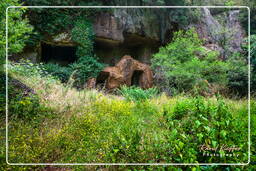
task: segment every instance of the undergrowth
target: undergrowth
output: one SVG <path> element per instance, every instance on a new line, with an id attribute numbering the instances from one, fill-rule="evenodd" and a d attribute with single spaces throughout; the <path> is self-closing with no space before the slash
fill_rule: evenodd
<path id="1" fill-rule="evenodd" d="M 195 163 L 224 162 L 228 163 L 247 162 L 248 157 L 247 130 L 247 100 L 236 101 L 223 98 L 219 96 L 210 98 L 185 96 L 176 96 L 171 98 L 163 94 L 156 96 L 156 89 L 144 96 L 133 97 L 133 93 L 127 93 L 130 100 L 124 100 L 118 96 L 108 95 L 95 90 L 84 90 L 78 91 L 67 84 L 63 84 L 50 75 L 23 65 L 12 64 L 9 68 L 9 76 L 20 81 L 35 91 L 35 95 L 27 96 L 21 96 L 17 93 L 10 103 L 10 116 L 14 116 L 9 121 L 9 162 L 18 163 L 121 163 Z M 206 152 L 201 149 L 202 145 L 213 147 L 224 145 L 237 147 L 240 149 L 230 152 L 223 150 L 217 150 L 216 154 L 223 156 L 206 156 Z M 214 170 L 214 165 L 206 168 L 201 167 L 202 170 Z M 255 104 L 253 100 L 251 112 L 255 112 Z M 136 169 L 146 169 L 142 165 Z M 74 168 L 83 170 L 83 166 Z M 1 169 L 9 167 L 3 165 Z M 228 156 L 233 153 L 237 156 Z M 195 169 L 199 167 L 186 167 Z M 135 91 L 132 87 L 130 91 Z"/>
<path id="2" fill-rule="evenodd" d="M 131 101 L 141 101 L 155 97 L 158 93 L 158 89 L 156 88 L 151 88 L 144 90 L 138 87 L 133 86 L 129 87 L 125 86 L 122 86 L 119 91 L 120 93 L 126 100 Z"/>

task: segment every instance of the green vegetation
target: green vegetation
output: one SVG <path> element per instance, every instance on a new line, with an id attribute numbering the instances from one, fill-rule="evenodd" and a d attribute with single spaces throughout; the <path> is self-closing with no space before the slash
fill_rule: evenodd
<path id="1" fill-rule="evenodd" d="M 121 87 L 119 91 L 120 93 L 126 100 L 131 101 L 140 101 L 138 102 L 143 101 L 157 96 L 158 92 L 157 88 L 151 88 L 144 90 L 138 87 L 132 87 L 134 86 L 130 87 L 124 86 L 122 87 Z"/>
<path id="2" fill-rule="evenodd" d="M 93 50 L 93 39 L 94 37 L 93 32 L 92 25 L 90 22 L 82 20 L 78 20 L 75 24 L 74 28 L 72 30 L 72 36 L 73 40 L 79 44 L 81 45 L 78 48 L 76 53 L 79 57 L 78 61 L 70 65 L 71 69 L 75 71 L 76 71 L 75 76 L 77 79 L 75 80 L 79 80 L 80 84 L 84 84 L 87 79 L 91 77 L 97 77 L 98 73 L 103 69 L 104 65 L 101 63 L 97 61 L 97 57 L 94 55 Z"/>
<path id="3" fill-rule="evenodd" d="M 10 109 L 9 113 L 12 118 L 9 122 L 9 162 L 128 162 L 188 162 L 247 162 L 247 136 L 240 136 L 247 134 L 247 100 L 238 101 L 225 99 L 219 96 L 215 98 L 205 98 L 200 96 L 192 97 L 188 96 L 184 97 L 178 96 L 170 98 L 164 94 L 155 97 L 147 98 L 132 99 L 133 101 L 122 100 L 117 96 L 108 95 L 92 90 L 86 90 L 78 91 L 62 84 L 51 76 L 42 74 L 40 67 L 12 64 L 9 69 L 12 78 L 19 80 L 37 92 L 37 96 L 25 96 L 21 97 L 19 93 L 13 94 L 10 103 Z M 235 152 L 239 157 L 226 157 L 220 158 L 204 156 L 198 146 L 203 144 L 215 147 L 219 144 L 232 144 L 242 149 Z M 221 151 L 217 154 L 224 154 L 229 152 Z M 128 91 L 139 91 L 132 88 Z M 252 109 L 256 107 L 253 102 Z M 34 106 L 32 111 L 30 106 Z"/>
<path id="4" fill-rule="evenodd" d="M 39 42 L 45 39 L 49 35 L 53 36 L 63 31 L 72 30 L 71 32 L 72 40 L 78 44 L 76 55 L 79 59 L 75 62 L 66 67 L 59 66 L 58 64 L 45 64 L 48 66 L 44 67 L 55 76 L 64 82 L 68 81 L 71 75 L 73 76 L 75 86 L 81 87 L 88 78 L 92 77 L 96 77 L 99 72 L 104 66 L 103 64 L 99 62 L 96 56 L 93 51 L 94 35 L 91 22 L 91 18 L 97 14 L 98 9 L 53 9 L 35 9 L 31 8 L 27 14 L 28 14 L 30 22 L 34 27 L 34 32 L 28 32 L 29 27 L 24 24 L 22 26 L 27 28 L 22 30 L 23 32 L 19 31 L 19 29 L 14 29 L 23 35 L 23 33 L 29 33 L 30 39 L 26 41 L 26 44 L 32 47 L 36 47 Z M 51 0 L 46 0 L 40 1 L 28 0 L 24 3 L 27 5 L 47 5 L 51 4 Z M 96 1 L 90 2 L 86 1 L 76 2 L 76 5 L 99 5 L 102 3 Z M 56 5 L 62 5 L 60 6 L 69 5 L 75 5 L 72 0 L 68 0 L 62 3 L 55 1 Z M 19 44 L 10 42 L 13 45 L 17 46 Z M 23 36 L 21 40 L 25 39 L 27 37 Z M 14 52 L 18 52 L 22 49 L 18 49 Z"/>
<path id="5" fill-rule="evenodd" d="M 220 89 L 227 84 L 227 76 L 228 66 L 225 62 L 218 60 L 218 53 L 214 51 L 209 51 L 202 47 L 202 41 L 198 37 L 198 36 L 193 29 L 186 31 L 179 31 L 174 34 L 173 41 L 166 46 L 161 48 L 159 52 L 153 56 L 152 62 L 152 66 L 156 74 L 156 82 L 158 87 L 161 87 L 162 90 L 172 94 L 183 92 L 191 91 L 197 93 L 214 93 Z M 172 89 L 165 90 L 168 86 Z"/>
<path id="6" fill-rule="evenodd" d="M 247 56 L 240 53 L 235 53 L 231 56 L 229 56 L 229 58 L 227 61 L 228 65 L 229 63 L 228 76 L 228 84 L 227 86 L 229 90 L 229 93 L 234 95 L 241 96 L 246 96 L 248 93 L 248 58 Z"/>
<path id="7" fill-rule="evenodd" d="M 256 33 L 255 35 L 251 35 L 251 64 L 252 68 L 251 77 L 251 88 L 253 93 L 256 93 L 255 90 L 256 92 Z"/>
<path id="8" fill-rule="evenodd" d="M 32 27 L 28 22 L 27 18 L 22 18 L 23 13 L 24 15 L 25 9 L 14 9 L 10 8 L 8 11 L 8 43 L 9 51 L 8 49 L 9 54 L 20 52 L 23 48 L 25 44 L 25 42 L 28 38 L 27 34 L 32 32 Z M 17 6 L 21 4 L 16 0 L 6 0 L 2 2 L 1 1 L 0 10 L 0 71 L 1 73 L 3 69 L 3 65 L 5 62 L 5 55 L 6 35 L 5 31 L 6 23 L 6 9 L 8 6 L 15 5 Z"/>
<path id="9" fill-rule="evenodd" d="M 1 162 L 0 170 L 5 170 L 6 165 L 5 162 L 5 135 L 4 137 L 5 131 L 5 101 L 6 97 L 5 90 L 6 90 L 5 83 L 5 73 L 3 72 L 4 68 L 6 51 L 5 47 L 6 41 L 6 23 L 6 8 L 9 6 L 14 5 L 18 6 L 20 4 L 18 0 L 5 0 L 0 3 L 0 116 L 1 114 L 0 121 L 0 126 L 1 124 L 0 131 L 0 164 Z M 8 48 L 9 55 L 15 53 L 20 52 L 23 48 L 28 37 L 27 34 L 31 32 L 32 30 L 31 24 L 30 26 L 26 17 L 21 17 L 24 15 L 25 9 L 9 9 L 8 12 L 8 43 L 9 50 Z"/>
<path id="10" fill-rule="evenodd" d="M 58 79 L 63 82 L 67 82 L 70 77 L 72 72 L 72 68 L 70 67 L 66 67 L 58 65 L 58 64 L 49 63 L 47 64 L 43 64 L 43 66 L 42 66 L 47 72 L 48 73 L 49 73 L 57 79 Z"/>
<path id="11" fill-rule="evenodd" d="M 33 8 L 29 10 L 29 19 L 31 23 L 35 26 L 35 33 L 31 34 L 31 38 L 28 43 L 31 45 L 37 44 L 40 40 L 45 38 L 45 34 L 55 35 L 57 33 L 68 30 L 73 28 L 73 26 L 81 16 L 85 19 L 89 19 L 87 18 L 92 17 L 97 13 L 98 9 L 60 9 L 54 8 L 48 9 L 44 8 L 40 9 L 33 9 Z M 59 1 L 45 0 L 26 0 L 24 5 L 35 6 L 79 6 L 98 5 L 102 5 L 102 3 L 98 0 L 91 1 L 85 0 L 83 0 L 75 2 L 72 0 Z"/>
<path id="12" fill-rule="evenodd" d="M 219 59 L 219 53 L 205 49 L 202 45 L 203 42 L 199 39 L 197 33 L 192 29 L 185 31 L 179 31 L 175 33 L 173 41 L 166 46 L 161 48 L 159 52 L 153 56 L 152 62 L 152 66 L 156 74 L 156 83 L 158 87 L 170 94 L 175 94 L 183 92 L 188 92 L 194 94 L 200 94 L 206 96 L 210 96 L 218 92 L 228 96 L 245 96 L 248 92 L 248 64 L 247 62 L 248 58 L 246 52 L 247 48 L 244 49 L 244 53 L 234 53 L 229 56 L 227 60 Z M 254 52 L 252 48 L 252 57 Z M 254 69 L 254 65 L 253 60 L 252 65 Z M 254 80 L 254 75 L 251 79 Z M 165 88 L 170 86 L 170 89 Z"/>
<path id="13" fill-rule="evenodd" d="M 77 43 L 78 47 L 76 51 L 76 55 L 79 57 L 77 61 L 71 64 L 70 64 L 66 67 L 60 66 L 57 64 L 45 64 L 45 68 L 48 72 L 57 77 L 63 82 L 66 82 L 72 77 L 71 79 L 74 79 L 74 85 L 81 88 L 86 81 L 87 80 L 92 77 L 97 77 L 98 73 L 102 70 L 104 66 L 102 63 L 98 62 L 98 57 L 94 54 L 93 49 L 93 45 L 94 35 L 91 22 L 84 19 L 78 19 L 74 24 L 74 26 L 72 30 L 72 37 L 73 41 Z"/>
<path id="14" fill-rule="evenodd" d="M 152 66 L 155 75 L 156 87 L 145 90 L 134 86 L 130 87 L 122 86 L 115 95 L 98 90 L 82 88 L 84 84 L 90 77 L 96 77 L 104 66 L 98 59 L 94 52 L 94 34 L 92 24 L 92 19 L 99 11 L 95 9 L 9 9 L 9 54 L 15 54 L 22 51 L 25 45 L 32 46 L 37 46 L 38 42 L 65 31 L 70 31 L 72 39 L 77 45 L 76 55 L 78 58 L 75 62 L 64 67 L 57 64 L 33 64 L 25 58 L 16 62 L 10 61 L 8 67 L 9 71 L 8 84 L 8 114 L 9 162 L 18 163 L 153 163 L 246 163 L 248 159 L 248 102 L 246 98 L 248 90 L 247 50 L 248 40 L 246 40 L 242 51 L 238 53 L 226 53 L 222 60 L 217 52 L 204 48 L 204 41 L 200 40 L 194 29 L 187 29 L 189 24 L 197 21 L 200 17 L 199 9 L 193 10 L 175 9 L 170 12 L 170 19 L 173 27 L 170 31 L 171 41 L 152 57 Z M 6 164 L 5 153 L 5 74 L 0 69 L 0 136 L 0 170 L 45 170 L 47 166 L 11 166 Z M 24 0 L 25 5 L 107 5 L 111 4 L 132 5 L 133 1 L 115 1 L 95 0 L 90 2 L 86 0 L 78 1 L 69 0 L 61 1 L 39 0 Z M 208 4 L 200 0 L 162 1 L 142 0 L 136 3 L 144 5 L 243 5 L 244 0 L 217 0 Z M 55 166 L 76 170 L 129 170 L 180 170 L 175 166 L 165 166 L 161 167 L 151 166 Z M 0 57 L 1 67 L 4 63 L 5 49 L 5 8 L 10 5 L 22 5 L 16 0 L 7 0 L 0 3 Z M 190 170 L 255 170 L 255 167 L 247 166 L 200 166 L 185 166 L 181 169 Z M 256 38 L 255 34 L 251 36 L 251 89 L 255 94 L 256 86 Z M 256 142 L 256 103 L 254 93 L 251 100 L 251 143 Z M 247 4 L 252 7 L 251 32 L 255 32 L 255 2 Z M 207 152 L 202 150 L 202 146 L 217 148 L 214 154 L 223 156 L 207 156 Z M 251 162 L 256 160 L 256 151 L 255 144 L 251 145 Z M 239 149 L 231 152 L 219 148 L 224 145 L 231 147 L 236 147 Z M 240 19 L 246 29 L 247 14 L 243 12 Z M 222 43 L 224 50 L 228 49 L 227 39 L 223 37 Z M 237 156 L 227 156 L 233 153 Z M 159 15 L 160 20 L 165 20 Z"/>

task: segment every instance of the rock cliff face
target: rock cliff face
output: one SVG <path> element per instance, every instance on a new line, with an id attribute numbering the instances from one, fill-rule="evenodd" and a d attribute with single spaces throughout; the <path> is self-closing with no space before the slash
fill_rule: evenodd
<path id="1" fill-rule="evenodd" d="M 237 52 L 241 51 L 241 46 L 243 39 L 245 36 L 245 31 L 243 30 L 241 25 L 239 21 L 239 10 L 232 10 L 218 15 L 214 17 L 211 13 L 209 9 L 205 8 L 202 8 L 201 13 L 201 19 L 196 23 L 191 24 L 189 27 L 195 27 L 197 31 L 200 38 L 206 40 L 205 42 L 205 46 L 213 50 L 218 50 L 221 54 L 224 57 L 228 56 L 230 52 Z M 221 18 L 222 22 L 223 23 L 221 23 L 216 19 L 217 17 Z"/>
<path id="2" fill-rule="evenodd" d="M 170 40 L 173 32 L 178 30 L 178 23 L 173 22 L 171 12 L 174 9 L 116 9 L 111 13 L 101 13 L 95 18 L 94 27 L 97 38 L 95 42 L 99 45 L 102 44 L 98 49 L 106 49 L 102 55 L 99 50 L 98 51 L 99 56 L 107 56 L 108 60 L 113 60 L 119 57 L 128 54 L 141 61 L 150 64 L 150 59 L 153 53 L 157 52 L 158 48 Z M 241 47 L 242 40 L 245 34 L 239 22 L 239 10 L 234 10 L 223 12 L 226 14 L 216 14 L 224 16 L 213 16 L 208 8 L 201 8 L 199 20 L 195 23 L 191 23 L 188 27 L 195 27 L 201 39 L 205 39 L 205 46 L 213 50 L 218 50 L 222 56 L 227 56 L 228 51 L 232 52 L 241 50 L 240 45 Z M 215 18 L 222 17 L 222 22 L 220 22 Z M 110 59 L 112 55 L 114 59 Z M 116 61 L 112 62 L 116 64 Z"/>
<path id="3" fill-rule="evenodd" d="M 164 45 L 172 40 L 172 34 L 176 31 L 180 29 L 179 20 L 173 19 L 178 16 L 173 15 L 173 9 L 163 9 L 151 8 L 147 9 L 143 8 L 132 9 L 128 8 L 120 8 L 98 13 L 93 19 L 93 25 L 96 36 L 95 43 L 95 52 L 102 62 L 106 63 L 112 66 L 116 65 L 122 56 L 126 55 L 130 55 L 135 59 L 146 64 L 150 64 L 151 56 L 158 51 L 159 47 Z M 210 49 L 220 51 L 222 55 L 227 56 L 228 51 L 232 52 L 241 50 L 240 45 L 245 34 L 238 20 L 239 10 L 222 11 L 221 13 L 211 13 L 211 9 L 203 8 L 199 10 L 200 16 L 198 21 L 189 24 L 186 28 L 195 27 L 200 37 L 205 40 L 205 46 Z M 72 42 L 70 30 L 67 30 L 52 37 L 45 38 L 43 42 L 55 46 L 62 46 L 60 47 L 70 46 L 74 47 L 77 46 L 75 42 Z M 39 47 L 37 52 L 25 53 L 33 55 L 33 58 L 42 59 L 39 55 L 42 55 L 42 48 Z M 219 15 L 223 21 L 221 22 L 216 19 Z M 223 41 L 227 41 L 224 45 Z"/>
<path id="4" fill-rule="evenodd" d="M 127 34 L 135 34 L 153 40 L 162 42 L 165 38 L 165 34 L 167 30 L 171 28 L 172 24 L 171 25 L 170 20 L 167 15 L 166 10 L 162 9 L 139 9 L 141 8 L 135 9 L 125 8 L 123 9 L 116 9 L 111 13 L 102 13 L 97 16 L 95 20 L 94 26 L 95 30 L 97 36 L 107 38 L 118 41 L 123 42 Z"/>
<path id="5" fill-rule="evenodd" d="M 216 43 L 220 40 L 221 34 L 222 25 L 211 15 L 210 10 L 206 8 L 202 8 L 201 11 L 201 18 L 197 23 L 193 23 L 189 26 L 191 27 L 195 27 L 197 31 L 200 38 L 206 40 L 206 42 L 207 44 Z"/>
<path id="6" fill-rule="evenodd" d="M 228 36 L 232 38 L 230 39 L 229 43 L 229 50 L 232 51 L 239 51 L 241 50 L 241 46 L 243 39 L 241 39 L 245 37 L 245 32 L 242 28 L 241 23 L 239 21 L 239 10 L 233 10 L 235 11 L 230 11 L 228 15 L 227 26 L 228 29 L 229 27 L 229 30 L 232 30 L 229 34 Z"/>
<path id="7" fill-rule="evenodd" d="M 112 60 L 116 59 L 118 60 L 112 62 L 112 64 L 116 63 L 121 57 L 127 54 L 132 55 L 134 58 L 146 63 L 150 63 L 150 57 L 153 53 L 157 52 L 159 46 L 170 36 L 165 35 L 172 29 L 172 25 L 166 14 L 165 10 L 161 9 L 127 9 L 116 9 L 110 13 L 101 13 L 97 15 L 94 21 L 94 28 L 96 35 L 96 53 L 103 57 L 107 56 L 108 60 Z M 101 49 L 108 49 L 108 51 L 101 52 Z"/>

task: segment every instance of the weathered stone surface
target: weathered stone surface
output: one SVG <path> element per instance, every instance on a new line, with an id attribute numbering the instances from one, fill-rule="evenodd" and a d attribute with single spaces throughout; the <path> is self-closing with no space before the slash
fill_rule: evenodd
<path id="1" fill-rule="evenodd" d="M 62 46 L 74 46 L 78 45 L 72 40 L 72 37 L 70 31 L 66 31 L 68 32 L 63 32 L 48 38 L 49 39 L 45 40 L 46 43 L 51 44 Z"/>
<path id="2" fill-rule="evenodd" d="M 95 88 L 96 84 L 96 78 L 91 78 L 89 79 L 88 79 L 86 83 L 86 87 L 92 89 L 90 88 Z"/>
<path id="3" fill-rule="evenodd" d="M 159 9 L 155 9 L 113 9 L 113 13 L 102 13 L 96 16 L 93 24 L 96 36 L 97 37 L 109 39 L 119 41 L 120 43 L 124 41 L 127 34 L 132 34 L 146 38 L 152 39 L 156 41 L 164 41 L 166 32 L 172 28 L 172 25 L 169 18 L 168 14 L 166 11 Z"/>
<path id="4" fill-rule="evenodd" d="M 239 21 L 239 10 L 232 10 L 227 13 L 228 12 L 222 12 L 217 14 L 220 19 L 221 17 L 223 21 L 222 24 L 213 16 L 208 8 L 202 8 L 200 21 L 197 23 L 192 24 L 188 27 L 195 27 L 198 34 L 200 38 L 205 40 L 205 46 L 208 47 L 213 50 L 212 48 L 219 51 L 222 57 L 223 56 L 228 56 L 228 54 L 235 52 L 241 51 L 241 45 L 245 34 Z M 225 50 L 224 47 L 223 42 L 225 42 Z M 211 46 L 214 45 L 215 47 Z"/>
<path id="5" fill-rule="evenodd" d="M 107 39 L 114 40 L 122 42 L 124 39 L 123 35 L 123 31 L 124 27 L 123 24 L 119 19 L 112 15 L 108 13 L 103 13 L 99 15 L 95 19 L 93 27 L 97 37 Z"/>
<path id="6" fill-rule="evenodd" d="M 215 44 L 219 41 L 221 37 L 220 33 L 222 29 L 222 27 L 220 23 L 213 17 L 208 8 L 202 8 L 200 14 L 201 15 L 200 20 L 196 23 L 192 23 L 188 26 L 190 27 L 194 27 L 196 30 L 200 38 L 201 39 L 205 40 L 205 43 L 208 44 Z"/>
<path id="7" fill-rule="evenodd" d="M 108 67 L 104 68 L 102 72 L 98 76 L 96 84 L 105 81 L 106 83 L 106 85 L 105 85 L 107 89 L 114 89 L 120 87 L 121 85 L 125 85 L 130 86 L 135 84 L 139 86 L 144 89 L 145 89 L 149 88 L 153 86 L 153 75 L 151 70 L 149 66 L 138 61 L 132 58 L 131 56 L 126 55 L 122 57 L 122 58 L 116 65 L 112 67 Z M 87 82 L 88 87 L 90 85 L 91 79 Z M 92 88 L 94 87 L 89 87 Z"/>
<path id="8" fill-rule="evenodd" d="M 229 31 L 227 36 L 229 39 L 229 51 L 237 52 L 242 50 L 241 47 L 242 42 L 243 44 L 243 39 L 245 36 L 246 35 L 244 30 L 243 30 L 240 22 L 239 21 L 239 15 L 240 11 L 239 10 L 235 10 L 233 11 L 229 11 L 227 23 L 227 28 L 231 31 Z"/>
<path id="9" fill-rule="evenodd" d="M 164 9 L 152 8 L 146 9 L 116 8 L 109 11 L 103 11 L 95 15 L 93 19 L 93 24 L 95 35 L 95 52 L 102 62 L 112 65 L 115 65 L 119 59 L 119 57 L 124 55 L 129 54 L 139 61 L 150 64 L 151 55 L 157 52 L 160 46 L 164 45 L 171 40 L 174 32 L 180 29 L 179 20 L 175 20 L 173 9 Z M 241 50 L 240 47 L 245 34 L 239 22 L 239 10 L 222 11 L 212 14 L 210 9 L 206 8 L 203 8 L 199 11 L 200 15 L 200 21 L 196 23 L 190 23 L 189 27 L 195 27 L 198 33 L 200 38 L 205 39 L 205 45 L 210 44 L 214 44 L 218 45 L 218 51 L 224 56 L 228 56 L 228 51 L 232 52 Z M 77 44 L 71 40 L 71 30 L 67 30 L 56 35 L 47 37 L 47 35 L 43 40 L 45 43 L 59 46 L 77 46 Z M 224 46 L 219 43 L 224 37 L 230 40 L 228 44 L 229 48 L 223 48 Z M 40 59 L 40 50 L 38 47 L 37 54 L 31 53 L 27 55 L 29 56 Z M 126 1 L 124 3 L 128 5 L 134 3 L 138 5 L 144 2 Z M 224 21 L 219 21 L 215 18 L 220 18 Z M 223 30 L 228 32 L 226 34 L 222 34 Z M 121 2 L 113 2 L 113 4 L 117 4 Z"/>

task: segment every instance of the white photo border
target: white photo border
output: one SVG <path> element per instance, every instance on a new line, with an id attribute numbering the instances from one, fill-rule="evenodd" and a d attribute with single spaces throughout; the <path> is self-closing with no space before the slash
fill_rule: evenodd
<path id="1" fill-rule="evenodd" d="M 250 42 L 250 8 L 247 6 L 10 6 L 6 8 L 6 65 L 5 69 L 6 73 L 6 163 L 9 165 L 18 165 L 22 166 L 29 165 L 99 165 L 138 165 L 142 166 L 151 165 L 159 166 L 176 165 L 241 165 L 239 166 L 248 165 L 250 162 L 250 149 L 251 145 L 250 134 L 250 83 L 250 55 L 251 51 Z M 11 8 L 107 8 L 105 9 L 112 8 L 118 8 L 122 9 L 127 8 L 230 8 L 228 9 L 237 8 L 246 8 L 248 11 L 248 107 L 248 159 L 247 163 L 10 163 L 8 160 L 8 105 L 8 10 Z"/>

